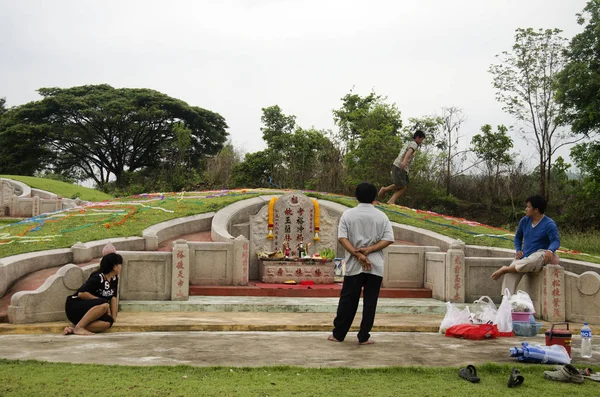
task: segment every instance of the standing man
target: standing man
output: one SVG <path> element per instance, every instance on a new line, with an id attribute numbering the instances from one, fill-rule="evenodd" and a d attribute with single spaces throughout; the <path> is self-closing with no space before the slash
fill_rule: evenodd
<path id="1" fill-rule="evenodd" d="M 388 218 L 384 213 L 373 206 L 377 191 L 375 186 L 364 181 L 357 186 L 355 195 L 359 203 L 356 207 L 345 211 L 339 220 L 338 235 L 338 240 L 345 249 L 346 272 L 340 297 L 332 335 L 327 338 L 331 341 L 341 342 L 345 339 L 356 314 L 362 289 L 364 286 L 363 301 L 363 312 L 358 339 L 359 344 L 364 345 L 374 343 L 370 339 L 370 334 L 374 321 L 378 298 L 384 271 L 384 256 L 382 250 L 394 242 L 394 237 L 392 227 Z"/>
<path id="2" fill-rule="evenodd" d="M 415 153 L 418 147 L 420 147 L 425 137 L 425 133 L 418 129 L 413 135 L 413 140 L 405 145 L 393 163 L 391 173 L 393 184 L 386 187 L 381 187 L 377 195 L 381 198 L 389 191 L 395 190 L 391 198 L 387 202 L 387 204 L 395 204 L 396 200 L 404 193 L 409 183 L 409 169 Z"/>
<path id="3" fill-rule="evenodd" d="M 559 259 L 555 252 L 560 246 L 559 234 L 555 222 L 544 214 L 547 204 L 546 200 L 542 196 L 537 195 L 526 198 L 526 216 L 520 220 L 515 236 L 514 241 L 516 252 L 515 258 L 509 266 L 503 266 L 492 274 L 491 278 L 497 281 L 503 274 L 502 295 L 507 287 L 513 295 L 522 277 L 526 273 L 540 271 L 544 265 L 549 263 L 558 264 Z"/>

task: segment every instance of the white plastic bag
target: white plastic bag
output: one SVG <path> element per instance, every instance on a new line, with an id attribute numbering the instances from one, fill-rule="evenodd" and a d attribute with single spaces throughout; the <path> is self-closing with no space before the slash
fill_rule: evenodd
<path id="1" fill-rule="evenodd" d="M 520 290 L 518 290 L 514 295 L 510 296 L 509 300 L 512 307 L 512 311 L 517 312 L 530 312 L 535 313 L 535 311 L 533 303 L 527 292 Z"/>
<path id="2" fill-rule="evenodd" d="M 463 309 L 458 308 L 458 307 L 450 302 L 446 302 L 447 308 L 446 314 L 440 326 L 439 333 L 445 334 L 446 330 L 453 325 L 470 323 L 470 311 L 468 305 Z"/>
<path id="3" fill-rule="evenodd" d="M 472 323 L 477 324 L 492 324 L 496 320 L 497 310 L 496 306 L 492 300 L 489 296 L 482 296 L 482 297 L 474 301 L 472 306 L 471 315 Z"/>
<path id="4" fill-rule="evenodd" d="M 507 288 L 505 294 L 502 299 L 501 305 L 498 309 L 495 321 L 494 322 L 498 327 L 498 331 L 501 333 L 510 333 L 513 331 L 512 318 L 512 308 L 508 296 L 511 296 Z"/>

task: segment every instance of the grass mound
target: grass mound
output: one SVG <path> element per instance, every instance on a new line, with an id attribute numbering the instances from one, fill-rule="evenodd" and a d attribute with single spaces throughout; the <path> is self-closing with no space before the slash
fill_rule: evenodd
<path id="1" fill-rule="evenodd" d="M 33 188 L 44 190 L 61 196 L 64 198 L 79 198 L 86 201 L 101 201 L 113 199 L 113 196 L 104 193 L 95 189 L 88 188 L 81 186 L 51 179 L 26 176 L 10 175 L 0 175 L 1 178 L 12 179 L 26 184 Z"/>

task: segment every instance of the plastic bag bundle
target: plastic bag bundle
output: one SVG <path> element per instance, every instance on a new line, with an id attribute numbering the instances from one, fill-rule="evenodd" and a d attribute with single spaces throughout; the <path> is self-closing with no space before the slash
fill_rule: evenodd
<path id="1" fill-rule="evenodd" d="M 509 298 L 510 294 L 506 288 L 505 294 L 502 299 L 502 301 L 493 324 L 497 324 L 500 336 L 504 336 L 509 334 L 512 335 L 513 329 L 511 304 Z"/>
<path id="2" fill-rule="evenodd" d="M 470 324 L 470 311 L 468 305 L 463 309 L 458 308 L 458 307 L 450 302 L 446 302 L 447 310 L 444 318 L 440 326 L 439 333 L 445 334 L 446 330 L 454 325 L 463 324 Z"/>
<path id="3" fill-rule="evenodd" d="M 510 357 L 517 357 L 517 361 L 529 363 L 554 364 L 570 364 L 571 360 L 565 347 L 561 345 L 542 346 L 540 345 L 531 345 L 526 342 L 522 342 L 522 347 L 514 347 L 510 348 Z"/>
<path id="4" fill-rule="evenodd" d="M 489 296 L 483 296 L 479 299 L 474 301 L 472 305 L 471 316 L 472 323 L 477 324 L 492 324 L 495 322 L 497 314 L 497 310 L 496 306 Z"/>
<path id="5" fill-rule="evenodd" d="M 535 311 L 533 303 L 527 292 L 520 290 L 518 290 L 514 295 L 510 296 L 509 300 L 512 307 L 512 311 L 517 312 L 530 312 L 535 313 Z"/>

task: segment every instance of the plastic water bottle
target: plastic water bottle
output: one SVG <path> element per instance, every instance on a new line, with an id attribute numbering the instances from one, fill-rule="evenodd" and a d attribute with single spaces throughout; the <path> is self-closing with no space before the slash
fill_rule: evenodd
<path id="1" fill-rule="evenodd" d="M 592 358 L 592 331 L 587 322 L 584 322 L 584 326 L 582 328 L 580 333 L 582 341 L 581 344 L 581 358 Z"/>

